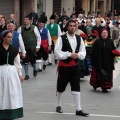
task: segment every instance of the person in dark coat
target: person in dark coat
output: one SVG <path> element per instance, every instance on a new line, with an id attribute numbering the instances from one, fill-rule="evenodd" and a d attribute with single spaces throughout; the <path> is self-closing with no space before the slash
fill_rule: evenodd
<path id="1" fill-rule="evenodd" d="M 40 17 L 40 20 L 43 19 L 41 20 L 45 22 L 43 23 L 47 23 L 47 17 L 45 13 L 46 12 L 43 12 Z"/>
<path id="2" fill-rule="evenodd" d="M 0 21 L 1 22 L 0 29 L 0 33 L 5 30 L 7 30 L 6 18 L 4 17 L 2 17 Z"/>
<path id="3" fill-rule="evenodd" d="M 114 60 L 115 56 L 112 52 L 112 50 L 115 50 L 115 45 L 114 47 L 113 39 L 112 41 L 109 37 L 108 39 L 108 33 L 107 29 L 104 28 L 101 33 L 101 37 L 96 40 L 93 45 L 92 50 L 91 61 L 92 59 L 92 70 L 90 80 L 91 87 L 92 85 L 95 91 L 98 87 L 101 87 L 102 91 L 103 92 L 107 93 L 108 92 L 107 89 L 111 89 L 113 85 L 113 76 L 114 64 Z"/>
<path id="4" fill-rule="evenodd" d="M 101 31 L 104 27 L 101 26 L 101 22 L 99 18 L 96 18 L 95 23 L 96 21 L 96 25 L 92 27 L 94 28 L 92 29 L 93 31 L 96 30 L 98 31 L 100 37 L 101 35 L 100 36 Z"/>
<path id="5" fill-rule="evenodd" d="M 39 17 L 37 13 L 36 14 L 34 7 L 32 10 L 28 15 L 29 16 L 32 18 L 32 23 L 33 25 L 37 25 L 37 22 Z"/>
<path id="6" fill-rule="evenodd" d="M 67 31 L 67 26 L 66 28 L 67 19 L 66 21 L 65 17 L 60 25 L 61 31 L 62 33 L 66 33 Z"/>

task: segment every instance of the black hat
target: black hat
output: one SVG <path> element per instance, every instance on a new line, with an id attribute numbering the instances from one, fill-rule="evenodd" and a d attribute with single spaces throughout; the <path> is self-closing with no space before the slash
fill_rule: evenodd
<path id="1" fill-rule="evenodd" d="M 38 23 L 46 23 L 45 20 L 40 18 L 38 21 Z"/>
<path id="2" fill-rule="evenodd" d="M 85 23 L 84 19 L 83 21 L 82 19 L 82 23 Z"/>
<path id="3" fill-rule="evenodd" d="M 27 19 L 32 20 L 32 16 L 30 15 L 28 15 L 24 18 L 29 18 Z"/>
<path id="4" fill-rule="evenodd" d="M 56 17 L 53 13 L 50 18 L 51 19 L 55 19 L 55 17 Z"/>

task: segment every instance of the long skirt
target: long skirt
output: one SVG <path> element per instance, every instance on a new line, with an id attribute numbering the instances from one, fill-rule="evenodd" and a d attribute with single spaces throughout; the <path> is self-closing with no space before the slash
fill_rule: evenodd
<path id="1" fill-rule="evenodd" d="M 99 70 L 94 67 L 92 69 L 90 80 L 90 85 L 97 88 L 97 87 L 101 87 L 103 89 L 111 89 L 112 86 L 113 88 L 113 71 L 111 70 L 107 72 L 108 76 L 107 79 L 101 79 L 100 74 L 100 70 Z"/>
<path id="2" fill-rule="evenodd" d="M 4 65 L 0 66 L 0 119 L 14 119 L 23 117 L 23 103 L 22 92 L 20 79 L 18 74 L 17 71 L 16 67 L 13 65 Z"/>

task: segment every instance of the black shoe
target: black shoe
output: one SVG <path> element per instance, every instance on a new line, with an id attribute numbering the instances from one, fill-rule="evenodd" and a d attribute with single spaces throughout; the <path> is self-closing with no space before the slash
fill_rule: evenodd
<path id="1" fill-rule="evenodd" d="M 28 80 L 29 78 L 29 76 L 27 74 L 24 79 L 24 80 Z"/>
<path id="2" fill-rule="evenodd" d="M 104 93 L 108 93 L 107 89 L 102 89 L 103 94 Z"/>
<path id="3" fill-rule="evenodd" d="M 56 65 L 58 62 L 58 60 L 57 59 L 54 60 L 55 62 Z"/>
<path id="4" fill-rule="evenodd" d="M 47 69 L 46 68 L 46 65 L 43 65 L 43 70 Z"/>
<path id="5" fill-rule="evenodd" d="M 48 62 L 47 66 L 51 66 L 53 64 L 49 62 Z"/>
<path id="6" fill-rule="evenodd" d="M 42 69 L 38 69 L 37 72 L 42 72 Z"/>
<path id="7" fill-rule="evenodd" d="M 37 71 L 35 69 L 33 72 L 33 76 L 36 77 L 37 75 Z"/>
<path id="8" fill-rule="evenodd" d="M 80 111 L 76 111 L 76 115 L 81 116 L 85 116 L 85 117 L 89 115 L 88 113 L 84 113 L 81 109 Z"/>
<path id="9" fill-rule="evenodd" d="M 56 107 L 56 112 L 61 113 L 63 113 L 62 107 L 61 106 L 57 106 L 59 107 Z"/>

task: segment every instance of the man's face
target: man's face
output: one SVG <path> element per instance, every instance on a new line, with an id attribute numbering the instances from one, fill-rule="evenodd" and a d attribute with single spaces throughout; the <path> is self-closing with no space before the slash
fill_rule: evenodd
<path id="1" fill-rule="evenodd" d="M 50 19 L 50 24 L 52 24 L 56 21 L 54 19 Z"/>
<path id="2" fill-rule="evenodd" d="M 14 15 L 12 14 L 10 14 L 10 19 L 14 19 Z"/>
<path id="3" fill-rule="evenodd" d="M 76 24 L 74 22 L 70 22 L 68 26 L 68 32 L 69 34 L 73 34 L 75 32 L 76 28 Z"/>
<path id="4" fill-rule="evenodd" d="M 98 19 L 96 19 L 95 23 L 96 21 L 96 25 L 100 25 L 100 20 Z"/>
<path id="5" fill-rule="evenodd" d="M 0 21 L 3 26 L 5 23 L 5 19 L 3 18 L 2 17 Z"/>
<path id="6" fill-rule="evenodd" d="M 91 26 L 91 20 L 89 18 L 86 23 L 87 26 Z"/>
<path id="7" fill-rule="evenodd" d="M 72 15 L 72 18 L 75 19 L 76 17 L 76 15 Z"/>
<path id="8" fill-rule="evenodd" d="M 98 14 L 98 18 L 101 18 L 101 14 Z"/>
<path id="9" fill-rule="evenodd" d="M 41 29 L 42 28 L 46 25 L 44 23 L 40 22 L 39 21 L 38 25 Z"/>
<path id="10" fill-rule="evenodd" d="M 63 16 L 66 16 L 66 12 L 63 12 Z"/>
<path id="11" fill-rule="evenodd" d="M 13 23 L 9 23 L 8 25 L 8 29 L 13 32 L 14 32 L 15 29 L 15 25 Z"/>
<path id="12" fill-rule="evenodd" d="M 25 18 L 24 20 L 24 24 L 27 25 L 28 25 L 32 22 L 28 19 L 30 18 Z"/>

